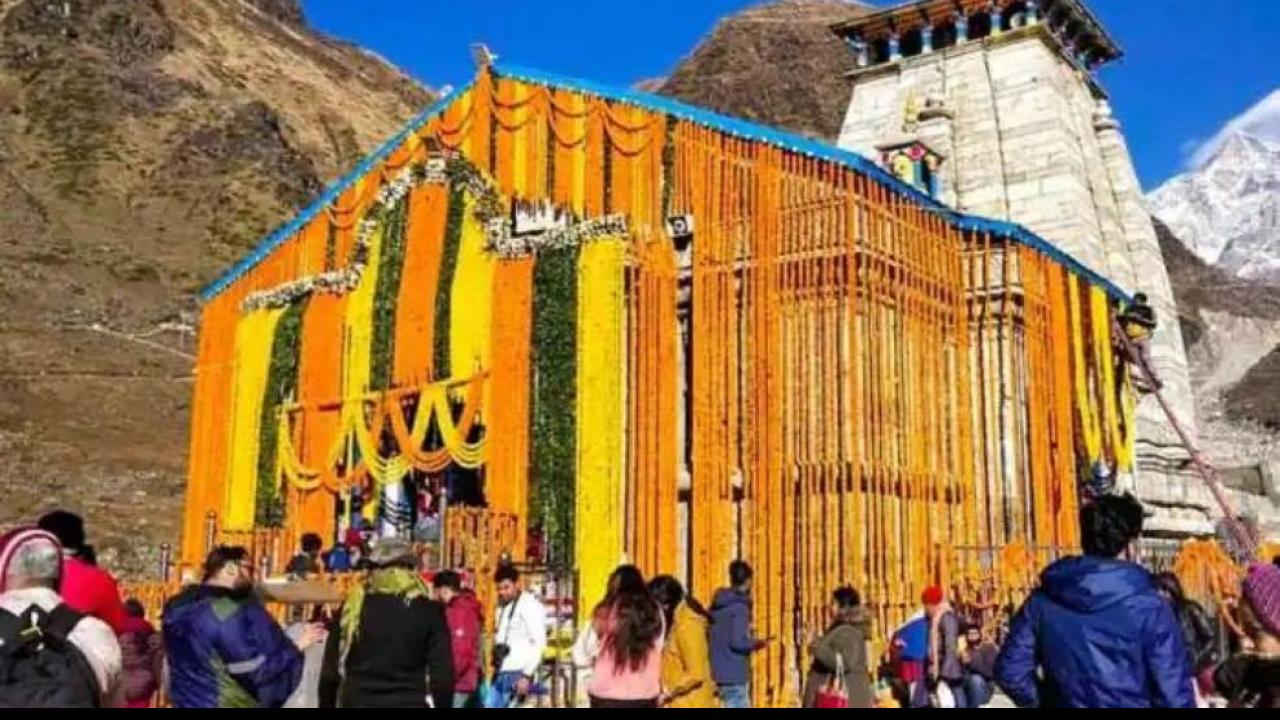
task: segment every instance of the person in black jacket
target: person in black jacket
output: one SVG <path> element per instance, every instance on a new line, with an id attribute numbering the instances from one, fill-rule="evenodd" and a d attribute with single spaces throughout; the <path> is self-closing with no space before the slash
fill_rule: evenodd
<path id="1" fill-rule="evenodd" d="M 1151 362 L 1150 344 L 1157 325 L 1155 312 L 1144 293 L 1137 293 L 1118 319 L 1137 355 L 1134 376 L 1136 386 L 1145 392 L 1158 391 L 1164 386 L 1155 375 L 1155 369 Z M 1154 386 L 1149 386 L 1142 368 L 1144 367 L 1154 381 Z"/>
<path id="2" fill-rule="evenodd" d="M 450 635 L 442 605 L 432 600 L 425 582 L 415 569 L 418 561 L 409 542 L 389 537 L 379 542 L 370 558 L 375 568 L 364 582 L 351 591 L 340 612 L 338 626 L 328 637 L 320 684 L 320 707 L 424 708 L 429 693 L 435 708 L 451 708 L 454 685 L 454 672 Z"/>
<path id="3" fill-rule="evenodd" d="M 1237 612 L 1240 625 L 1249 643 L 1217 668 L 1213 678 L 1217 691 L 1231 703 L 1231 707 L 1263 709 L 1280 709 L 1280 569 L 1273 564 L 1258 564 L 1251 567 L 1242 585 L 1241 600 Z"/>
<path id="4" fill-rule="evenodd" d="M 994 691 L 995 665 L 999 650 L 996 644 L 984 638 L 982 628 L 977 625 L 969 625 L 965 632 L 966 646 L 961 655 L 964 671 L 965 698 L 968 708 L 984 708 L 990 701 Z"/>
<path id="5" fill-rule="evenodd" d="M 1216 665 L 1220 660 L 1219 635 L 1209 615 L 1200 604 L 1186 597 L 1179 579 L 1173 573 L 1165 572 L 1153 576 L 1158 591 L 1171 605 L 1182 629 L 1186 642 L 1192 669 L 1197 676 Z"/>
<path id="6" fill-rule="evenodd" d="M 311 575 L 319 574 L 321 570 L 321 552 L 323 548 L 323 542 L 319 535 L 312 533 L 302 535 L 301 542 L 301 552 L 292 558 L 286 567 L 285 571 L 289 576 L 297 578 L 304 578 Z"/>

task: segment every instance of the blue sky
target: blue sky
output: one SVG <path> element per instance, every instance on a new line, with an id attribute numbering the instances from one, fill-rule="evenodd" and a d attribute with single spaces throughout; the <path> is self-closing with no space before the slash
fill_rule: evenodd
<path id="1" fill-rule="evenodd" d="M 373 50 L 431 86 L 464 83 L 474 72 L 468 51 L 471 42 L 485 42 L 506 59 L 527 66 L 629 87 L 638 80 L 666 75 L 724 15 L 751 4 L 750 0 L 345 0 L 303 0 L 306 13 L 317 28 Z M 1124 59 L 1100 73 L 1127 133 L 1144 185 L 1151 189 L 1209 151 L 1220 132 L 1231 122 L 1280 142 L 1280 42 L 1280 0 L 1087 0 L 1128 53 Z"/>

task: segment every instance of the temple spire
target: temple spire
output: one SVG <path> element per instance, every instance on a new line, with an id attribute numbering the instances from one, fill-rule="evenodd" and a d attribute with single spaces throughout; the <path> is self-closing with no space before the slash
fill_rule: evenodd
<path id="1" fill-rule="evenodd" d="M 918 0 L 831 25 L 833 31 L 845 38 L 854 54 L 857 68 L 906 60 L 914 56 L 943 52 L 956 45 L 974 41 L 993 41 L 1022 36 L 1026 32 L 1061 33 L 1069 27 L 1073 45 L 1069 47 L 1061 42 L 1063 56 L 1083 69 L 1089 70 L 1122 56 L 1121 50 L 1081 0 Z"/>

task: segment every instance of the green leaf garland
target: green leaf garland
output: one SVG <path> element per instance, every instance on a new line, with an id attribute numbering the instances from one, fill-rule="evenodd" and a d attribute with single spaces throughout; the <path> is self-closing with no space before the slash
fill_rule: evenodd
<path id="1" fill-rule="evenodd" d="M 308 303 L 306 299 L 291 304 L 282 314 L 275 329 L 259 428 L 259 451 L 256 489 L 255 524 L 259 527 L 281 527 L 285 519 L 284 500 L 278 480 L 276 462 L 277 456 L 278 422 L 280 407 L 295 397 L 297 391 L 303 317 Z"/>
<path id="2" fill-rule="evenodd" d="M 577 275 L 577 247 L 539 251 L 534 268 L 532 430 L 530 517 L 533 524 L 541 522 L 553 560 L 572 559 L 574 499 L 576 473 Z"/>
<path id="3" fill-rule="evenodd" d="M 396 315 L 407 243 L 407 223 L 410 195 L 397 202 L 385 215 L 386 227 L 373 303 L 373 315 L 370 385 L 373 390 L 387 390 L 391 384 L 394 364 Z"/>
<path id="4" fill-rule="evenodd" d="M 450 328 L 452 289 L 456 272 L 466 208 L 466 195 L 464 183 L 455 177 L 451 177 L 441 265 L 435 305 L 434 359 L 435 377 L 438 381 L 451 378 L 450 347 Z"/>

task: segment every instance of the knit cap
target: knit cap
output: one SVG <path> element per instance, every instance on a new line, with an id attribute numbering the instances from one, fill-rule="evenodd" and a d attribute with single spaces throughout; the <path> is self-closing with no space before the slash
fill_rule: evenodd
<path id="1" fill-rule="evenodd" d="M 1280 569 L 1272 564 L 1258 564 L 1251 567 L 1243 583 L 1243 594 L 1255 612 L 1256 616 L 1270 633 L 1280 637 Z"/>
<path id="2" fill-rule="evenodd" d="M 49 544 L 61 554 L 61 546 L 56 537 L 50 533 L 36 528 L 24 527 L 12 530 L 0 536 L 0 593 L 5 592 L 10 570 L 22 549 L 28 545 L 42 543 Z"/>

